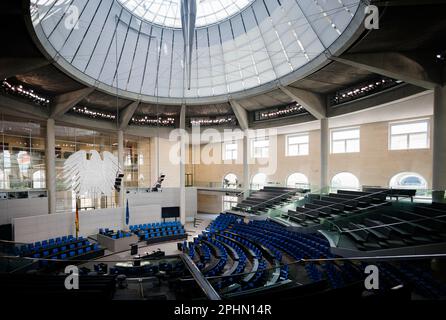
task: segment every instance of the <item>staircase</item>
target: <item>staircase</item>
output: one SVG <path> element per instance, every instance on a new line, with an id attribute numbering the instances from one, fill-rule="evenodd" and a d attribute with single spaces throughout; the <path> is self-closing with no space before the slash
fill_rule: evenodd
<path id="1" fill-rule="evenodd" d="M 307 192 L 310 190 L 303 189 L 280 187 L 265 186 L 263 189 L 253 192 L 245 199 L 241 201 L 234 207 L 228 212 L 235 214 L 244 214 L 263 215 L 267 214 L 269 210 L 283 205 L 288 202 L 295 200 L 303 193 Z"/>

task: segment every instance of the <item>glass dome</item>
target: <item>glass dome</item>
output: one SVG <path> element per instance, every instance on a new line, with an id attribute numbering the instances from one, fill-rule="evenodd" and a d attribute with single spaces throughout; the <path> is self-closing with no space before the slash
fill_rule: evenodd
<path id="1" fill-rule="evenodd" d="M 157 24 L 162 26 L 176 28 L 181 28 L 181 19 L 180 14 L 181 0 L 118 0 L 122 5 L 135 15 L 149 22 Z M 254 0 L 197 0 L 197 15 L 196 26 L 199 27 L 209 25 L 225 19 L 239 12 L 249 5 Z"/>
<path id="2" fill-rule="evenodd" d="M 179 104 L 212 104 L 259 94 L 277 88 L 278 84 L 285 86 L 312 73 L 328 63 L 330 55 L 336 55 L 345 50 L 361 33 L 364 14 L 363 2 L 355 0 L 321 1 L 301 0 L 197 0 L 197 26 L 202 26 L 195 29 L 188 82 L 184 81 L 185 67 L 183 31 L 180 27 L 179 8 L 180 0 L 59 0 L 31 0 L 31 20 L 34 31 L 33 38 L 44 54 L 59 68 L 74 78 L 101 91 L 129 99 L 150 103 Z"/>

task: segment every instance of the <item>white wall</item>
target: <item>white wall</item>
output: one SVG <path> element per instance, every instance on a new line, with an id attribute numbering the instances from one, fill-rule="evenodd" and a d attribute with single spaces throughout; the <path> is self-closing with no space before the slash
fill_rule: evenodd
<path id="1" fill-rule="evenodd" d="M 151 143 L 151 174 L 152 180 L 151 185 L 153 185 L 158 178 L 158 172 L 157 168 L 159 159 L 159 174 L 165 174 L 166 176 L 165 180 L 162 185 L 164 187 L 180 187 L 180 168 L 179 164 L 172 163 L 170 159 L 169 154 L 172 150 L 177 150 L 176 146 L 176 142 L 161 138 L 153 138 L 153 143 Z M 159 140 L 159 147 L 157 144 Z M 158 154 L 158 147 L 160 152 Z M 156 155 L 159 154 L 159 157 Z"/>
<path id="2" fill-rule="evenodd" d="M 38 215 L 47 214 L 48 212 L 48 200 L 45 196 L 41 198 L 13 199 L 8 199 L 0 200 L 0 225 L 4 224 L 8 224 L 12 223 L 14 218 L 18 218 Z"/>
<path id="3" fill-rule="evenodd" d="M 71 212 L 65 213 L 47 214 L 18 218 L 13 219 L 14 231 L 14 240 L 20 242 L 33 242 L 56 237 L 75 233 L 75 214 Z M 130 217 L 129 225 L 161 221 L 161 207 L 172 206 L 179 206 L 180 199 L 179 194 L 179 188 L 166 188 L 163 192 L 155 193 L 150 193 L 128 194 Z M 80 230 L 80 236 L 88 236 L 97 233 L 99 228 L 121 229 L 124 228 L 124 218 L 125 212 L 124 208 L 109 208 L 103 209 L 84 211 L 79 212 Z M 197 192 L 196 188 L 186 188 L 186 220 L 191 221 L 196 214 L 197 206 Z"/>

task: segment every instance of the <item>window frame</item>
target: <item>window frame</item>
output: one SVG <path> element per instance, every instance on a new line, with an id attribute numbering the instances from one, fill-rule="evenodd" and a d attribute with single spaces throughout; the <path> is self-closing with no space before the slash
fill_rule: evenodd
<path id="1" fill-rule="evenodd" d="M 259 138 L 255 138 L 251 139 L 250 144 L 250 153 L 251 158 L 256 159 L 264 159 L 269 158 L 270 154 L 270 141 L 269 137 L 263 137 Z M 259 156 L 256 155 L 255 150 L 256 148 L 254 143 L 260 141 L 266 141 L 268 142 L 268 146 L 264 147 L 259 147 L 259 149 L 266 149 L 266 156 L 263 154 L 263 151 L 261 152 L 262 154 Z"/>
<path id="2" fill-rule="evenodd" d="M 361 131 L 360 126 L 356 126 L 354 127 L 350 127 L 334 128 L 330 130 L 330 154 L 336 154 L 355 153 L 360 153 L 361 149 L 360 145 L 361 139 Z M 337 132 L 349 131 L 353 131 L 351 130 L 358 130 L 359 136 L 358 134 L 358 138 L 354 138 L 342 139 L 334 140 L 333 138 L 333 134 Z M 334 141 L 343 141 L 344 143 L 344 151 L 342 152 L 334 152 L 333 147 Z M 355 141 L 357 140 L 358 142 L 358 150 L 356 151 L 347 151 L 347 141 Z"/>
<path id="3" fill-rule="evenodd" d="M 238 156 L 238 145 L 236 141 L 231 141 L 233 142 L 227 142 L 223 143 L 223 160 L 226 161 L 230 161 L 237 160 Z M 235 149 L 233 150 L 227 150 L 227 147 L 230 145 L 235 145 Z M 227 158 L 227 153 L 228 151 L 231 152 L 231 158 Z"/>
<path id="4" fill-rule="evenodd" d="M 229 204 L 236 204 L 232 206 L 235 206 L 236 206 L 238 202 L 238 198 L 237 196 L 223 195 L 222 200 L 222 207 L 223 211 L 230 210 L 232 209 L 232 207 L 228 209 L 225 208 L 225 204 L 231 203 Z M 230 200 L 226 197 L 235 198 L 235 201 L 234 199 Z"/>
<path id="5" fill-rule="evenodd" d="M 431 128 L 430 118 L 421 118 L 417 119 L 388 122 L 388 150 L 391 151 L 418 150 L 429 149 L 431 148 L 430 144 Z M 396 125 L 401 125 L 419 123 L 423 123 L 426 123 L 427 127 L 425 132 L 423 131 L 407 133 L 397 134 L 392 134 L 392 127 Z M 412 135 L 421 134 L 424 133 L 427 135 L 426 140 L 426 146 L 422 147 L 410 148 L 410 136 Z M 406 136 L 406 147 L 397 149 L 392 147 L 392 137 L 396 136 Z"/>
<path id="6" fill-rule="evenodd" d="M 309 155 L 309 147 L 310 141 L 308 132 L 304 132 L 302 133 L 298 133 L 286 135 L 285 140 L 285 156 L 288 157 L 307 156 Z M 299 137 L 305 137 L 303 136 L 307 137 L 308 142 L 304 143 L 295 143 L 291 144 L 293 146 L 297 146 L 298 153 L 296 154 L 290 154 L 289 148 L 290 146 L 289 142 L 290 138 Z M 306 153 L 302 153 L 300 152 L 302 144 L 303 145 L 307 145 L 307 151 Z"/>

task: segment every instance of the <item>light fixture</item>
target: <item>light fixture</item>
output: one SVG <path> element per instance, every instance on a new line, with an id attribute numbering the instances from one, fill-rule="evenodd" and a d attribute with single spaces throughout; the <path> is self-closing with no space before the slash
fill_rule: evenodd
<path id="1" fill-rule="evenodd" d="M 7 78 L 2 81 L 1 89 L 4 93 L 25 98 L 30 101 L 31 101 L 36 104 L 43 106 L 48 106 L 50 102 L 48 98 L 34 92 L 34 90 L 23 87 L 23 85 L 14 85 L 7 81 Z"/>
<path id="2" fill-rule="evenodd" d="M 136 125 L 140 125 L 157 126 L 157 125 L 162 126 L 174 126 L 175 124 L 175 119 L 172 117 L 164 117 L 158 116 L 160 117 L 154 116 L 156 117 L 142 116 L 136 116 L 131 119 L 131 123 Z"/>
<path id="3" fill-rule="evenodd" d="M 116 115 L 108 112 L 95 110 L 87 108 L 88 107 L 81 107 L 77 106 L 79 107 L 73 107 L 72 110 L 75 113 L 85 115 L 91 118 L 100 118 L 106 120 L 112 120 L 116 119 Z"/>
<path id="4" fill-rule="evenodd" d="M 338 91 L 330 97 L 329 101 L 331 106 L 339 105 L 340 104 L 358 99 L 384 90 L 395 86 L 403 82 L 402 81 L 384 77 L 372 79 L 370 81 L 361 83 L 345 89 Z"/>

